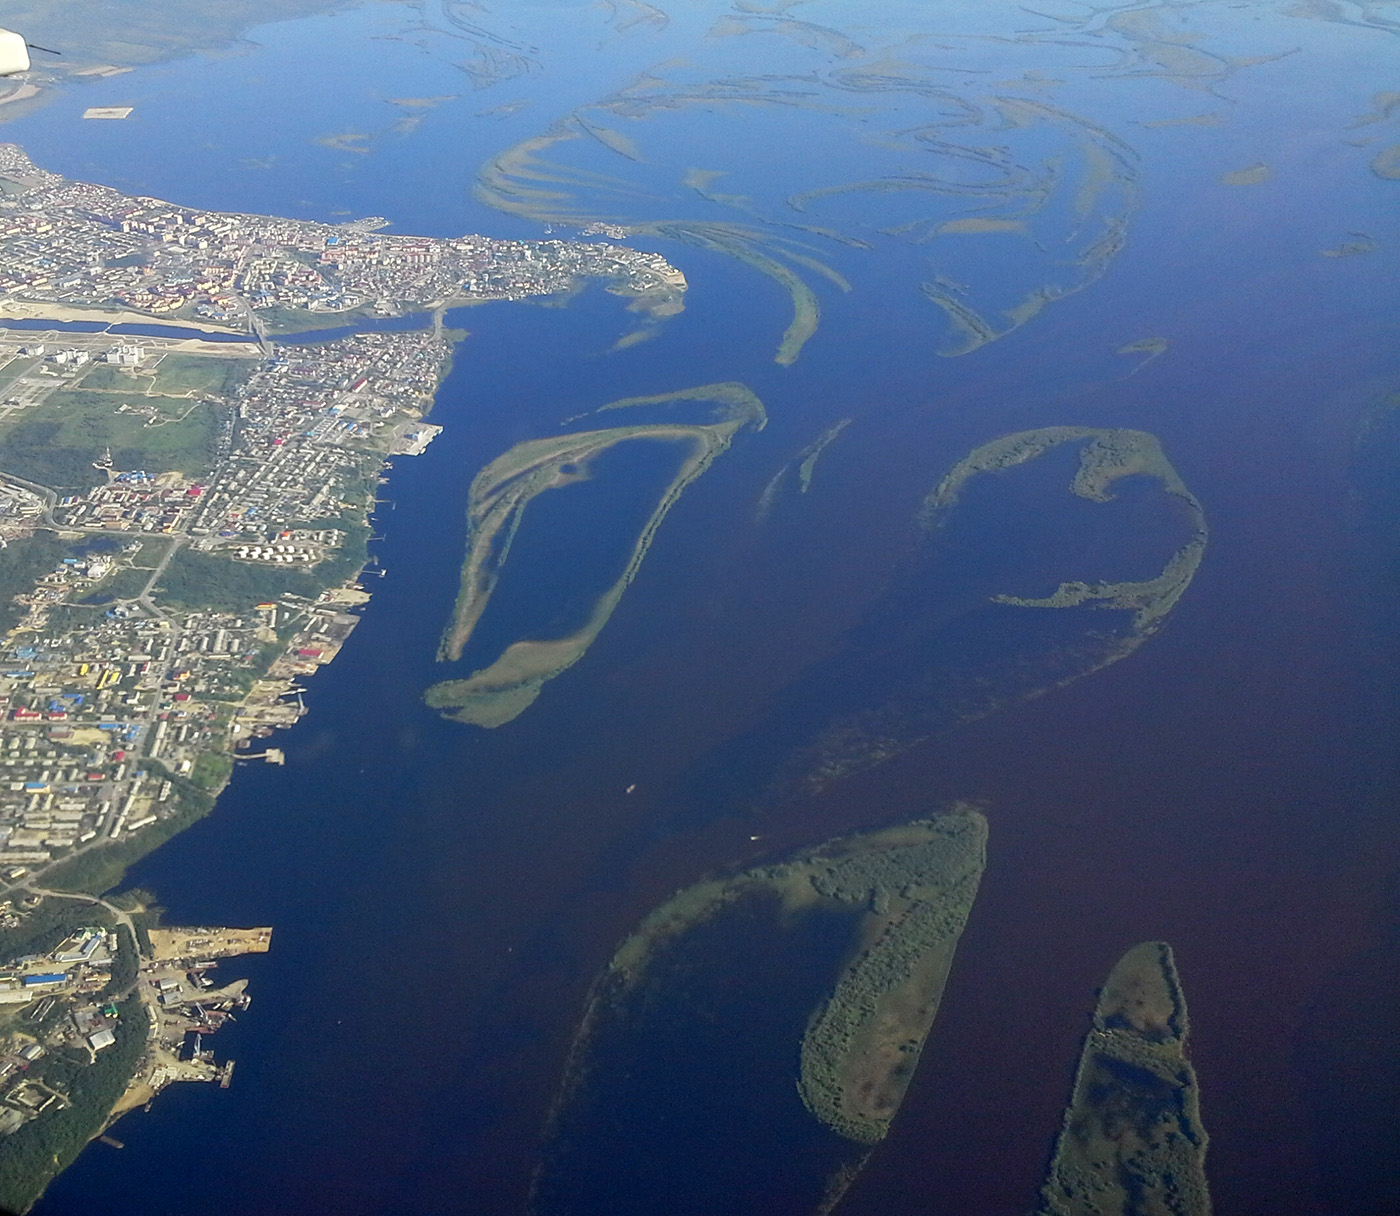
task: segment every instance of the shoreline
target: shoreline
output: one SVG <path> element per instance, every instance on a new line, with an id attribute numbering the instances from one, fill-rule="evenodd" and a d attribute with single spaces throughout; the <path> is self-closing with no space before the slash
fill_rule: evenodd
<path id="1" fill-rule="evenodd" d="M 219 333 L 241 338 L 251 343 L 258 341 L 256 336 L 248 331 L 211 323 L 197 325 L 191 322 L 176 318 L 169 318 L 122 309 L 110 310 L 94 306 L 84 306 L 21 300 L 2 300 L 0 304 L 0 327 L 7 319 L 31 321 L 53 321 L 61 323 L 93 322 L 114 325 L 158 325 L 166 328 L 188 330 L 192 338 L 204 333 Z"/>

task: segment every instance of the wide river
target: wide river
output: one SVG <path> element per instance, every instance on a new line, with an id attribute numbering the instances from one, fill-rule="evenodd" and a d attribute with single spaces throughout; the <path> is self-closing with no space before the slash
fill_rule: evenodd
<path id="1" fill-rule="evenodd" d="M 239 1062 L 232 1087 L 176 1086 L 118 1128 L 124 1150 L 93 1145 L 35 1209 L 46 1215 L 521 1213 L 545 1117 L 592 977 L 645 912 L 702 874 L 973 798 L 991 821 L 988 866 L 928 1048 L 893 1130 L 841 1207 L 842 1216 L 1019 1216 L 1035 1202 L 1097 988 L 1124 949 L 1148 938 L 1172 943 L 1189 1004 L 1216 1210 L 1261 1216 L 1373 1213 L 1400 1199 L 1393 1154 L 1400 1030 L 1384 979 L 1400 969 L 1394 656 L 1367 631 L 1376 588 L 1355 544 L 1350 457 L 1364 412 L 1400 385 L 1395 323 L 1400 185 L 1368 167 L 1400 134 L 1394 101 L 1399 31 L 1381 3 L 1016 8 L 1012 5 L 881 6 L 822 0 L 784 13 L 712 3 L 566 3 L 378 5 L 253 30 L 249 46 L 85 84 L 0 131 L 49 170 L 195 206 L 323 219 L 382 214 L 403 233 L 538 236 L 568 216 L 633 224 L 689 278 L 686 310 L 644 341 L 607 353 L 634 322 L 618 299 L 591 289 L 563 308 L 501 303 L 460 315 L 470 331 L 431 418 L 446 429 L 421 458 L 397 460 L 376 517 L 374 596 L 343 654 L 309 683 L 307 718 L 279 738 L 287 766 L 242 766 L 212 816 L 140 864 L 131 879 L 158 892 L 174 924 L 273 924 L 274 951 L 224 968 L 250 978 L 254 1004 L 215 1043 Z M 886 763 L 750 817 L 680 805 L 688 772 L 737 734 L 782 717 L 781 691 L 832 657 L 921 540 L 913 519 L 925 494 L 968 452 L 998 435 L 1051 424 L 1154 433 L 1210 521 L 1205 561 L 1161 630 L 1116 665 L 942 733 Z M 442 720 L 422 703 L 458 586 L 470 479 L 500 453 L 608 400 L 740 380 L 765 402 L 770 425 L 740 435 L 667 516 L 635 582 L 587 655 L 510 725 L 491 732 Z M 627 494 L 597 494 L 597 532 L 573 551 L 522 549 L 505 611 L 545 622 L 570 573 L 596 594 L 638 513 Z M 773 359 L 794 310 L 775 263 L 820 299 L 820 327 L 790 364 Z M 776 472 L 844 418 L 802 495 L 791 472 L 764 519 L 755 505 Z M 946 301 L 976 310 L 1001 336 L 962 355 Z M 556 180 L 529 179 L 501 155 L 543 135 Z M 135 105 L 126 122 L 81 122 L 88 105 Z M 1017 328 L 1014 307 L 1040 289 L 1049 303 Z M 552 200 L 515 206 L 529 180 Z M 657 477 L 620 459 L 621 477 Z"/>

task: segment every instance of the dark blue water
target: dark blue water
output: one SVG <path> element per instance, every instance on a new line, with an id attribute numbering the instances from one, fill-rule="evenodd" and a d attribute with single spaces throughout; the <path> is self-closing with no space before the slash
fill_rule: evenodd
<path id="1" fill-rule="evenodd" d="M 804 1106 L 794 1081 L 800 1070 L 800 1047 L 810 1014 L 828 992 L 853 946 L 856 916 L 830 912 L 784 915 L 775 898 L 750 895 L 707 918 L 656 951 L 639 982 L 625 991 L 603 989 L 599 1019 L 573 1065 L 569 1089 L 554 1120 L 534 1199 L 542 1216 L 611 1211 L 619 1216 L 753 1214 L 780 1216 L 812 1212 L 820 1205 L 834 1172 L 864 1156 L 865 1150 L 825 1128 Z"/>
<path id="2" fill-rule="evenodd" d="M 1178 85 L 1097 113 L 1140 147 L 1144 203 L 1106 277 L 1007 338 L 957 361 L 934 355 L 945 334 L 894 250 L 835 258 L 860 281 L 849 296 L 822 284 L 823 328 L 791 369 L 770 362 L 790 307 L 777 284 L 713 253 L 665 244 L 692 284 L 686 310 L 649 343 L 605 356 L 632 318 L 597 291 L 564 310 L 500 304 L 464 313 L 467 339 L 433 416 L 447 428 L 422 458 L 395 463 L 376 556 L 389 568 L 348 647 L 312 684 L 309 716 L 282 737 L 287 768 L 242 767 L 214 815 L 136 868 L 182 923 L 275 924 L 273 953 L 225 966 L 252 979 L 253 1007 L 215 1043 L 240 1061 L 231 1090 L 178 1086 L 120 1125 L 125 1151 L 91 1147 L 36 1210 L 55 1216 L 95 1213 L 515 1213 L 521 1210 L 541 1128 L 590 979 L 645 911 L 703 873 L 972 796 L 988 805 L 992 860 L 906 1109 L 842 1209 L 849 1214 L 1026 1211 L 1058 1123 L 1095 988 L 1127 945 L 1159 936 L 1174 944 L 1190 1005 L 1217 1209 L 1263 1216 L 1374 1212 L 1378 1183 L 1322 1118 L 1342 1103 L 1305 1100 L 1308 1078 L 1335 1068 L 1315 1020 L 1354 1003 L 1377 1007 L 1371 977 L 1396 963 L 1383 900 L 1396 855 L 1393 705 L 1372 696 L 1345 511 L 1351 437 L 1365 405 L 1400 379 L 1393 329 L 1394 250 L 1337 262 L 1317 255 L 1353 230 L 1389 233 L 1395 200 L 1341 133 L 1379 87 L 1394 47 L 1378 34 L 1299 20 L 1261 50 L 1310 49 L 1260 69 L 1227 107 Z M 312 217 L 386 213 L 405 231 L 534 235 L 538 227 L 488 211 L 470 196 L 477 165 L 664 53 L 646 30 L 618 42 L 617 59 L 576 51 L 581 9 L 549 8 L 575 70 L 471 90 L 442 43 L 355 40 L 383 9 L 259 31 L 264 50 L 242 59 L 185 61 L 90 85 L 6 129 L 43 166 L 198 205 Z M 773 422 L 736 443 L 682 498 L 598 643 L 515 723 L 490 734 L 440 721 L 421 705 L 422 690 L 448 672 L 433 657 L 458 587 L 470 478 L 504 451 L 606 401 L 734 378 L 763 397 Z M 1065 495 L 1066 454 L 977 490 L 964 570 L 928 565 L 914 515 L 923 496 L 971 447 L 1010 430 L 1063 423 L 1152 430 L 1211 519 L 1207 562 L 1166 628 L 1130 660 L 937 737 L 922 749 L 754 821 L 736 779 L 693 815 L 688 781 L 735 739 L 760 738 L 760 779 L 813 729 L 945 655 L 1004 654 L 989 609 L 958 616 L 985 588 L 1043 595 L 1061 578 L 1153 573 L 1178 536 L 1149 485 L 1127 484 L 1111 509 Z M 765 525 L 753 521 L 762 486 L 803 447 L 841 417 L 856 420 L 823 455 L 810 495 L 781 498 Z M 401 138 L 384 96 L 459 93 Z M 1222 130 L 1139 128 L 1168 106 L 1228 112 Z M 763 150 L 716 133 L 714 166 L 764 174 Z M 1275 173 L 1262 187 L 1227 191 L 1216 175 L 1263 158 Z M 1171 349 L 1135 374 L 1116 346 L 1160 334 Z M 312 142 L 352 127 L 375 136 L 363 159 Z M 81 123 L 83 105 L 141 103 L 128 123 Z M 865 664 L 882 629 L 903 628 L 881 671 Z M 499 123 L 476 112 L 518 95 L 531 105 Z M 315 76 L 293 105 L 279 87 L 304 69 Z M 676 12 L 673 32 L 703 32 L 701 15 Z M 354 55 L 322 54 L 344 26 Z M 1367 1042 L 1382 1074 L 1392 1046 Z M 525 593 L 517 624 L 537 624 Z M 1070 628 L 1052 612 L 1036 628 Z"/>
<path id="3" fill-rule="evenodd" d="M 637 541 L 694 445 L 691 440 L 664 442 L 644 439 L 618 444 L 589 459 L 586 479 L 544 493 L 529 503 L 497 586 L 461 658 L 468 671 L 489 665 L 514 641 L 558 639 L 576 632 L 587 624 L 599 599 L 624 575 Z"/>

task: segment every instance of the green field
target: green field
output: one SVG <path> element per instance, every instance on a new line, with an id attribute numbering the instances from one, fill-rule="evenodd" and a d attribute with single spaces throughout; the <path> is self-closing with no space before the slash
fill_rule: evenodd
<path id="1" fill-rule="evenodd" d="M 144 469 L 154 474 L 176 470 L 194 478 L 208 474 L 215 450 L 217 422 L 213 407 L 184 398 L 133 396 L 129 404 L 139 408 L 155 407 L 155 419 L 136 413 L 118 413 L 115 394 L 80 390 L 55 391 L 44 403 L 0 423 L 0 468 L 57 489 L 85 489 L 104 482 L 105 474 L 91 465 L 110 446 L 117 469 Z"/>
<path id="2" fill-rule="evenodd" d="M 0 367 L 0 393 L 8 393 L 14 382 L 35 368 L 40 362 L 40 358 L 29 356 L 16 356 Z"/>
<path id="3" fill-rule="evenodd" d="M 253 360 L 212 357 L 173 353 L 163 356 L 155 366 L 132 369 L 104 363 L 95 364 L 83 379 L 82 387 L 88 390 L 161 395 L 173 397 L 208 394 L 224 395 L 232 391 L 254 366 Z"/>
<path id="4" fill-rule="evenodd" d="M 1209 1138 L 1201 1121 L 1199 1085 L 1185 1051 L 1189 1017 L 1170 945 L 1145 941 L 1123 955 L 1101 989 L 1091 1028 L 1084 1042 L 1074 1088 L 1035 1215 L 1044 1216 L 1210 1216 L 1212 1206 L 1204 1166 Z"/>
<path id="5" fill-rule="evenodd" d="M 259 309 L 258 314 L 269 334 L 285 337 L 302 333 L 333 329 L 379 316 L 369 305 L 355 309 L 342 311 L 313 311 L 304 309 L 277 307 Z M 409 311 L 427 312 L 425 308 Z"/>

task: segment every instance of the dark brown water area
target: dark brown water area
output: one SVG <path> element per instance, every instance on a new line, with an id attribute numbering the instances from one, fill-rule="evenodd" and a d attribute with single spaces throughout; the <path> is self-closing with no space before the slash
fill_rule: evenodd
<path id="1" fill-rule="evenodd" d="M 616 883 L 574 895 L 525 961 L 507 1008 L 531 1010 L 542 1037 L 502 1056 L 487 1085 L 534 1091 L 558 1073 L 561 1031 L 580 1004 L 588 973 L 644 911 L 707 867 L 788 848 L 861 825 L 911 815 L 946 798 L 977 797 L 989 806 L 993 858 L 914 1089 L 895 1130 L 845 1204 L 848 1212 L 1024 1211 L 1041 1177 L 1098 984 L 1126 945 L 1155 936 L 1173 941 L 1183 971 L 1211 1141 L 1210 1174 L 1220 1210 L 1246 1212 L 1331 1212 L 1297 1055 L 1314 1003 L 1370 939 L 1395 841 L 1387 741 L 1354 612 L 1346 472 L 1354 424 L 1369 385 L 1331 392 L 1316 374 L 1324 353 L 1360 359 L 1383 348 L 1333 330 L 1308 343 L 1293 333 L 1273 368 L 1194 362 L 1184 384 L 1134 385 L 1134 421 L 1147 412 L 1190 483 L 1209 502 L 1212 538 L 1208 561 L 1169 627 L 1136 655 L 1073 686 L 970 725 L 765 824 L 719 821 L 598 867 L 585 845 L 560 862 L 560 872 L 616 874 Z M 717 562 L 711 601 L 676 609 L 672 624 L 698 644 L 687 656 L 635 656 L 616 679 L 634 708 L 621 725 L 637 742 L 639 789 L 722 733 L 705 723 L 729 695 L 750 708 L 762 677 L 782 681 L 780 661 L 751 654 L 729 629 L 723 647 L 705 648 L 704 610 L 755 616 L 773 608 L 727 583 Z M 651 821 L 656 808 L 615 795 L 568 812 L 591 820 L 590 832 L 603 847 Z M 503 1175 L 493 1205 L 511 1194 L 509 1151 L 534 1125 L 529 1108 L 487 1139 L 472 1176 Z M 852 575 L 848 614 L 896 554 L 887 549 Z M 530 786 L 525 802 L 588 779 L 574 766 Z M 748 678 L 741 696 L 713 668 L 715 654 Z M 848 555 L 836 519 L 821 520 L 824 541 Z M 1202 439 L 1201 383 L 1213 390 L 1208 443 Z"/>
<path id="2" fill-rule="evenodd" d="M 1296 345 L 1273 369 L 1215 367 L 1217 396 L 1233 406 L 1212 416 L 1209 443 L 1175 444 L 1169 421 L 1156 427 L 1210 507 L 1212 538 L 1208 560 L 1169 628 L 1136 656 L 1073 687 L 970 727 L 873 779 L 905 790 L 920 783 L 989 799 L 997 867 L 989 868 L 917 1086 L 889 1142 L 849 1201 L 849 1212 L 1022 1211 L 1039 1180 L 1098 984 L 1125 945 L 1154 936 L 1171 940 L 1181 962 L 1211 1147 L 1208 1168 L 1218 1209 L 1226 1212 L 1338 1211 L 1321 1190 L 1314 1129 L 1295 1057 L 1300 1039 L 1323 1033 L 1307 1019 L 1359 946 L 1370 943 L 1398 835 L 1394 817 L 1393 724 L 1383 717 L 1356 629 L 1345 506 L 1347 458 L 1359 403 L 1356 392 L 1329 393 Z M 907 1179 L 914 1159 L 930 1183 L 926 1195 L 911 1194 Z"/>

